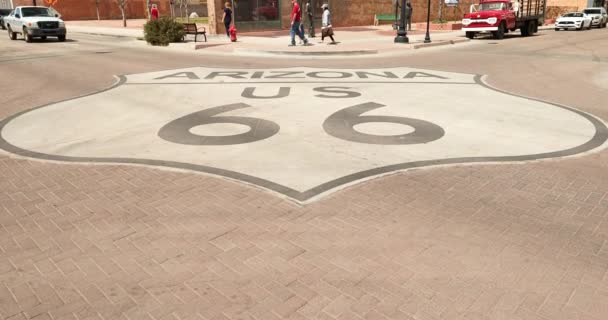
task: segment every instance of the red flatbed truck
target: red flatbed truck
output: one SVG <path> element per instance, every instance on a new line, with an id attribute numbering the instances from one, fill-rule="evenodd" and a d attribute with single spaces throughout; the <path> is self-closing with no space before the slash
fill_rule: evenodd
<path id="1" fill-rule="evenodd" d="M 475 10 L 472 5 L 470 13 L 465 14 L 462 21 L 463 25 L 463 30 L 468 38 L 472 39 L 478 34 L 484 32 L 491 32 L 495 39 L 502 39 L 506 33 L 515 31 L 519 28 L 522 36 L 530 36 L 538 31 L 538 26 L 543 25 L 545 19 L 546 7 L 546 0 L 515 0 L 511 1 L 507 0 L 481 0 L 479 5 Z"/>

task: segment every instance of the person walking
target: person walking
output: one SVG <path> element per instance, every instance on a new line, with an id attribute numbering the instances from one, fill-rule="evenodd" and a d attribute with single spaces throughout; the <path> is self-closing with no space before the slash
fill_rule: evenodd
<path id="1" fill-rule="evenodd" d="M 229 30 L 232 23 L 233 17 L 233 11 L 232 11 L 230 2 L 225 2 L 225 6 L 223 14 L 222 20 L 224 24 L 227 36 L 230 38 L 230 32 Z"/>
<path id="2" fill-rule="evenodd" d="M 333 37 L 333 30 L 331 18 L 331 12 L 330 12 L 328 4 L 323 4 L 322 7 L 323 11 L 322 20 L 322 36 L 321 41 L 323 42 L 325 37 L 328 37 L 333 41 L 329 44 L 336 44 L 336 43 Z"/>
<path id="3" fill-rule="evenodd" d="M 410 31 L 411 31 L 411 24 L 413 9 L 410 1 L 408 1 L 406 5 L 406 22 L 407 30 Z"/>
<path id="4" fill-rule="evenodd" d="M 293 10 L 291 16 L 291 26 L 290 30 L 291 42 L 289 46 L 296 46 L 295 37 L 296 33 L 303 42 L 305 46 L 308 44 L 308 41 L 302 32 L 300 27 L 301 19 L 301 12 L 300 7 L 297 0 L 292 0 Z"/>
<path id="5" fill-rule="evenodd" d="M 310 0 L 308 0 L 306 4 L 306 13 L 308 21 L 309 27 L 309 37 L 313 38 L 315 37 L 314 30 L 314 18 L 313 11 Z"/>
<path id="6" fill-rule="evenodd" d="M 151 19 L 154 20 L 158 20 L 159 16 L 159 12 L 158 8 L 156 4 L 153 4 L 151 10 Z"/>

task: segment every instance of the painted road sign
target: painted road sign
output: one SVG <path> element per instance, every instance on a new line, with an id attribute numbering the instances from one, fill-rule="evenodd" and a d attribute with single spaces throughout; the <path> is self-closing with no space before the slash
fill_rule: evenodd
<path id="1" fill-rule="evenodd" d="M 606 126 L 595 117 L 571 108 L 511 95 L 488 87 L 476 75 L 405 68 L 377 69 L 331 69 L 297 68 L 264 70 L 250 69 L 217 69 L 200 67 L 123 76 L 117 85 L 102 92 L 40 107 L 0 121 L 0 147 L 12 153 L 44 159 L 81 162 L 132 163 L 188 169 L 231 178 L 264 187 L 299 201 L 307 201 L 341 187 L 373 177 L 405 169 L 443 164 L 531 160 L 572 155 L 600 148 L 608 136 Z"/>

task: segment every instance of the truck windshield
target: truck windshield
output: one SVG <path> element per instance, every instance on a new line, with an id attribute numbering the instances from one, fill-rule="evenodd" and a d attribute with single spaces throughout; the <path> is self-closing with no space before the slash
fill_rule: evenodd
<path id="1" fill-rule="evenodd" d="M 51 15 L 47 8 L 33 7 L 27 7 L 21 9 L 23 18 L 24 17 L 32 17 L 37 16 L 46 17 L 50 17 Z"/>
<path id="2" fill-rule="evenodd" d="M 500 11 L 505 10 L 505 3 L 503 2 L 491 2 L 489 3 L 484 3 L 480 4 L 480 8 L 479 11 Z"/>
<path id="3" fill-rule="evenodd" d="M 600 9 L 585 9 L 583 12 L 586 14 L 601 14 Z"/>

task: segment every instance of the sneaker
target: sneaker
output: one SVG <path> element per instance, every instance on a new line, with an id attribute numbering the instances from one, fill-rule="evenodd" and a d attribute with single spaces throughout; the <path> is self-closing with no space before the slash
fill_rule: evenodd
<path id="1" fill-rule="evenodd" d="M 294 43 L 292 43 L 287 46 L 291 47 L 296 46 L 296 44 Z"/>

